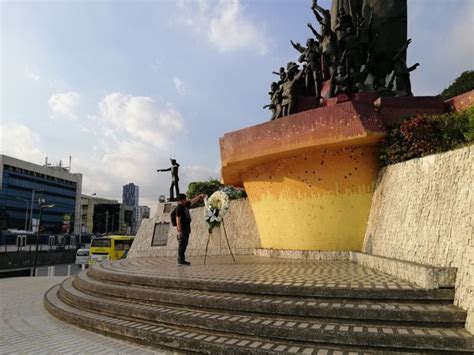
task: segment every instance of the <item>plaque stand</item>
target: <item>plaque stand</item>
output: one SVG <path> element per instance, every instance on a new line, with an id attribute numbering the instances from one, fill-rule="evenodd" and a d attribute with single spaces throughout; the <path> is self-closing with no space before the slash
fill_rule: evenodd
<path id="1" fill-rule="evenodd" d="M 224 220 L 222 220 L 222 224 L 221 222 L 224 232 L 224 234 L 228 248 L 234 262 L 235 263 L 236 261 L 231 249 L 228 239 L 225 226 Z M 211 233 L 208 233 L 208 237 L 206 245 L 205 253 L 204 258 L 204 265 L 206 262 L 207 254 Z"/>

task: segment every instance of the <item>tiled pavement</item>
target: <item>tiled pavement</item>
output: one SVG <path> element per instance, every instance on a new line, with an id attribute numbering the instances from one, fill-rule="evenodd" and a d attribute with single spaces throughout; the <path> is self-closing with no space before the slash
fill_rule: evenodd
<path id="1" fill-rule="evenodd" d="M 159 352 L 155 350 L 98 334 L 67 324 L 50 315 L 43 306 L 43 296 L 47 289 L 61 282 L 65 278 L 61 277 L 42 278 L 20 278 L 0 279 L 0 309 L 1 313 L 0 328 L 0 354 L 164 354 L 168 352 Z"/>
<path id="2" fill-rule="evenodd" d="M 176 265 L 175 259 L 171 258 L 128 259 L 123 261 L 103 264 L 103 268 L 115 272 L 123 272 L 136 275 L 163 278 L 178 278 L 182 280 L 221 282 L 228 282 L 237 284 L 332 288 L 349 288 L 402 290 L 421 289 L 416 286 L 391 276 L 348 261 L 311 261 L 269 258 L 249 256 L 239 256 L 235 264 L 230 257 L 213 257 L 207 259 L 207 264 L 203 265 L 203 258 L 197 257 L 189 259 L 193 264 L 189 267 Z"/>

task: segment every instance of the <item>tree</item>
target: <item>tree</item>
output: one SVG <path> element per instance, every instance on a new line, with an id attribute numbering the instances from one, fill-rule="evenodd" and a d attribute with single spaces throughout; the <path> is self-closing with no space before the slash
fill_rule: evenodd
<path id="1" fill-rule="evenodd" d="M 449 99 L 467 92 L 474 89 L 474 71 L 466 71 L 461 74 L 449 87 L 444 90 L 441 95 L 445 101 Z"/>

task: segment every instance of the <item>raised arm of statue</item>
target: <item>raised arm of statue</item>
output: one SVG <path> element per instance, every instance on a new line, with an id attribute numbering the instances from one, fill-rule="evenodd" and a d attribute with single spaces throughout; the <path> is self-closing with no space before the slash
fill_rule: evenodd
<path id="1" fill-rule="evenodd" d="M 290 41 L 293 47 L 294 48 L 301 53 L 304 53 L 306 49 L 306 48 L 300 45 L 300 43 L 294 43 L 291 39 Z"/>
<path id="2" fill-rule="evenodd" d="M 323 24 L 324 20 L 324 18 L 313 8 L 312 10 L 318 22 L 318 23 Z"/>
<path id="3" fill-rule="evenodd" d="M 170 168 L 164 169 L 157 169 L 157 172 L 164 172 L 171 171 L 171 166 Z"/>
<path id="4" fill-rule="evenodd" d="M 404 52 L 405 52 L 412 41 L 412 39 L 408 39 L 406 42 L 400 49 L 393 58 L 395 62 Z"/>
<path id="5" fill-rule="evenodd" d="M 313 12 L 319 23 L 323 24 L 323 21 L 325 25 L 330 26 L 331 20 L 331 18 L 330 11 L 325 9 L 321 7 L 317 4 L 317 1 L 314 1 L 312 7 Z"/>
<path id="6" fill-rule="evenodd" d="M 415 70 L 420 64 L 421 63 L 417 63 L 412 66 L 406 69 L 410 72 L 411 72 Z"/>
<path id="7" fill-rule="evenodd" d="M 316 38 L 317 38 L 318 41 L 321 41 L 323 38 L 314 28 L 311 23 L 308 23 L 307 25 L 308 27 Z"/>
<path id="8" fill-rule="evenodd" d="M 392 76 L 387 86 L 388 89 L 391 90 L 393 89 L 393 86 L 395 81 L 396 75 L 394 71 L 392 75 Z"/>

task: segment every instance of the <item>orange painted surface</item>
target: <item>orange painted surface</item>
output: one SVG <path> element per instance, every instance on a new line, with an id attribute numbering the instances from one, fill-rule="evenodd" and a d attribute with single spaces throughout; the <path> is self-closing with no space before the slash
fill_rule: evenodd
<path id="1" fill-rule="evenodd" d="M 263 248 L 269 248 L 303 250 L 361 250 L 373 192 L 378 170 L 378 148 L 374 146 L 353 146 L 331 149 L 315 150 L 289 158 L 263 164 L 243 174 L 243 180 L 256 220 Z"/>

